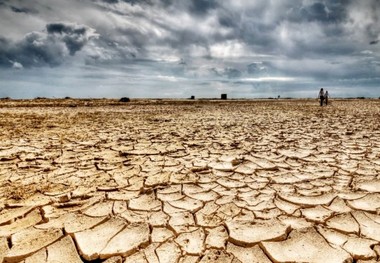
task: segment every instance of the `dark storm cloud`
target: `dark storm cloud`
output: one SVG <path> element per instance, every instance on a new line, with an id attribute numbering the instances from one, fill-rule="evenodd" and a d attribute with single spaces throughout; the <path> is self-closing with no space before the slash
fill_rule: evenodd
<path id="1" fill-rule="evenodd" d="M 152 2 L 151 0 L 121 0 L 119 1 L 123 1 L 132 5 L 141 4 L 150 4 L 151 6 Z"/>
<path id="2" fill-rule="evenodd" d="M 269 5 L 264 5 L 245 11 L 251 13 L 248 17 L 241 21 L 230 14 L 230 18 L 226 20 L 227 16 L 221 21 L 223 25 L 232 25 L 235 29 L 235 37 L 239 38 L 256 50 L 263 53 L 279 55 L 285 55 L 292 58 L 299 58 L 307 54 L 314 56 L 343 53 L 346 54 L 354 50 L 352 44 L 341 41 L 340 37 L 344 38 L 347 33 L 347 29 L 344 24 L 347 18 L 347 8 L 346 1 L 336 1 L 329 3 L 316 2 L 303 5 L 302 2 L 293 2 L 287 1 L 282 3 L 278 8 L 284 11 L 280 12 Z"/>
<path id="3" fill-rule="evenodd" d="M 144 8 L 149 7 L 153 8 L 157 10 L 162 9 L 162 14 L 165 15 L 166 11 L 170 11 L 174 17 L 176 12 L 186 12 L 192 15 L 196 16 L 203 17 L 208 14 L 209 11 L 215 10 L 220 6 L 216 0 L 192 0 L 186 1 L 164 0 L 99 0 L 105 3 L 111 4 L 126 3 L 130 4 L 132 6 L 141 6 Z M 145 15 L 149 16 L 148 11 Z M 119 11 L 113 10 L 115 12 Z"/>
<path id="4" fill-rule="evenodd" d="M 210 71 L 215 77 L 222 77 L 230 79 L 234 79 L 238 78 L 242 76 L 242 72 L 239 70 L 235 68 L 229 67 L 227 67 L 223 69 L 213 68 L 211 68 Z"/>
<path id="5" fill-rule="evenodd" d="M 16 13 L 31 13 L 34 11 L 28 8 L 23 7 L 19 7 L 11 6 L 11 10 Z"/>
<path id="6" fill-rule="evenodd" d="M 214 9 L 218 7 L 218 4 L 216 0 L 190 0 L 182 3 L 171 0 L 102 0 L 102 1 L 107 3 L 114 4 L 121 2 L 125 2 L 130 4 L 133 5 L 145 5 L 145 4 L 157 6 L 162 6 L 166 8 L 170 6 L 177 8 L 184 7 L 188 9 L 189 11 L 193 13 L 202 15 L 206 13 L 210 10 Z"/>
<path id="7" fill-rule="evenodd" d="M 11 66 L 11 64 L 8 57 L 7 50 L 9 50 L 10 46 L 10 42 L 5 38 L 0 36 L 0 66 L 4 66 L 6 65 Z"/>
<path id="8" fill-rule="evenodd" d="M 74 56 L 76 52 L 82 49 L 83 47 L 91 38 L 96 37 L 94 30 L 86 26 L 69 23 L 51 23 L 46 25 L 46 31 L 40 32 L 37 31 L 26 34 L 20 41 L 13 43 L 5 38 L 0 38 L 0 66 L 10 67 L 21 64 L 22 67 L 41 66 L 57 66 L 62 64 L 67 54 Z"/>
<path id="9" fill-rule="evenodd" d="M 102 1 L 107 3 L 114 4 L 119 2 L 119 0 L 102 0 Z"/>
<path id="10" fill-rule="evenodd" d="M 149 4 L 153 3 L 149 0 L 100 0 L 106 3 L 112 4 L 116 4 L 120 2 L 125 2 L 131 4 L 132 6 L 138 4 Z"/>
<path id="11" fill-rule="evenodd" d="M 335 23 L 344 21 L 347 17 L 346 9 L 347 3 L 350 1 L 344 0 L 338 1 L 316 2 L 311 4 L 294 6 L 290 9 L 287 18 L 288 19 L 295 22 L 309 21 L 316 21 L 326 23 Z"/>
<path id="12" fill-rule="evenodd" d="M 216 0 L 191 0 L 191 6 L 190 10 L 194 13 L 199 14 L 206 14 L 209 10 L 216 9 L 218 6 L 218 4 Z"/>
<path id="13" fill-rule="evenodd" d="M 285 55 L 295 58 L 302 57 L 307 51 L 312 55 L 341 53 L 346 54 L 355 50 L 351 44 L 344 42 L 339 42 L 339 37 L 347 34 L 343 23 L 347 18 L 347 0 L 339 0 L 331 2 L 321 2 L 317 1 L 303 6 L 301 2 L 293 2 L 289 1 L 273 4 L 262 2 L 252 5 L 247 0 L 247 7 L 243 4 L 237 8 L 229 3 L 210 0 L 194 0 L 183 2 L 169 1 L 171 0 L 133 1 L 120 0 L 116 2 L 126 2 L 144 6 L 147 2 L 143 12 L 127 14 L 130 17 L 134 16 L 139 20 L 138 27 L 115 25 L 115 34 L 109 37 L 121 35 L 128 40 L 121 44 L 137 48 L 144 56 L 148 47 L 172 48 L 174 52 L 182 53 L 183 57 L 193 55 L 188 53 L 195 47 L 203 48 L 207 53 L 213 44 L 219 43 L 230 40 L 240 40 L 251 50 L 256 53 L 263 53 L 275 55 Z M 164 36 L 156 36 L 146 32 L 150 30 L 141 30 L 141 26 L 150 25 L 158 30 L 165 32 Z M 184 13 L 189 13 L 193 24 L 186 26 L 187 21 L 183 21 L 180 17 Z M 208 30 L 201 30 L 212 18 L 216 21 Z M 281 27 L 288 31 L 287 39 L 281 39 Z M 322 32 L 320 36 L 315 35 L 308 27 L 313 27 Z M 178 20 L 170 20 L 167 16 L 174 18 L 178 17 Z M 122 12 L 118 9 L 111 10 L 116 13 Z M 320 23 L 319 27 L 309 23 Z M 117 1 L 103 0 L 109 3 Z M 161 13 L 161 17 L 152 14 Z M 210 56 L 212 54 L 204 54 L 204 57 Z M 137 20 L 130 21 L 135 24 Z M 204 20 L 205 16 L 209 20 Z M 288 45 L 284 47 L 284 43 Z"/>
<path id="14" fill-rule="evenodd" d="M 380 2 L 378 1 L 370 1 L 370 4 L 368 8 L 369 14 L 369 18 L 371 21 L 371 22 L 366 28 L 366 30 L 371 39 L 378 39 L 380 36 Z"/>
<path id="15" fill-rule="evenodd" d="M 46 26 L 46 28 L 48 33 L 51 34 L 58 33 L 62 35 L 63 34 L 74 34 L 83 35 L 86 31 L 87 29 L 88 28 L 82 25 L 80 26 L 71 25 L 73 24 L 59 23 L 51 23 Z"/>
<path id="16" fill-rule="evenodd" d="M 270 65 L 267 63 L 259 62 L 255 62 L 257 63 L 252 63 L 247 66 L 247 72 L 249 75 L 256 76 L 260 76 L 268 74 L 271 70 L 272 72 L 274 71 L 270 69 Z"/>
<path id="17" fill-rule="evenodd" d="M 308 78 L 314 81 L 346 77 L 359 78 L 365 74 L 375 76 L 379 66 L 366 67 L 368 61 L 354 61 L 349 57 L 368 48 L 359 42 L 370 43 L 366 39 L 377 39 L 376 31 L 378 27 L 375 23 L 376 19 L 370 16 L 364 29 L 358 28 L 362 23 L 361 18 L 356 16 L 354 12 L 356 8 L 350 1 L 340 0 L 337 1 L 285 1 L 277 2 L 255 1 L 223 2 L 189 1 L 184 4 L 179 4 L 174 1 L 154 1 L 154 9 L 147 8 L 145 13 L 139 13 L 138 17 L 158 30 L 164 32 L 162 35 L 150 35 L 136 27 L 117 27 L 118 32 L 129 39 L 123 46 L 136 47 L 136 58 L 150 56 L 151 50 L 168 50 L 166 54 L 175 54 L 179 60 L 184 57 L 188 63 L 182 70 L 176 72 L 186 76 L 201 76 L 234 79 L 256 77 L 277 77 L 286 76 Z M 224 65 L 232 58 L 242 65 L 237 67 L 226 65 L 216 68 L 212 65 L 204 66 L 222 57 Z M 192 20 L 190 25 L 186 26 L 189 21 L 180 19 L 183 13 L 190 14 L 187 18 Z M 161 17 L 149 16 L 150 11 L 163 13 Z M 203 59 L 198 69 L 191 63 Z M 263 58 L 255 58 L 256 54 L 263 55 Z M 367 68 L 367 74 L 359 69 Z M 330 64 L 338 60 L 339 64 Z M 356 5 L 363 5 L 357 1 Z"/>
<path id="18" fill-rule="evenodd" d="M 224 70 L 224 74 L 230 79 L 237 78 L 241 77 L 242 74 L 240 70 L 233 68 L 227 68 Z"/>
<path id="19" fill-rule="evenodd" d="M 2 7 L 9 8 L 12 12 L 17 13 L 26 13 L 24 14 L 33 13 L 33 14 L 37 13 L 37 11 L 31 7 L 28 7 L 24 6 L 22 2 L 19 2 L 19 5 L 17 5 L 17 1 L 15 6 L 15 1 L 10 4 L 12 2 L 5 0 L 1 0 L 0 3 L 0 7 Z"/>
<path id="20" fill-rule="evenodd" d="M 113 48 L 116 62 L 121 58 L 129 58 L 132 56 L 139 58 L 149 59 L 157 50 L 164 49 L 168 52 L 183 54 L 179 56 L 187 57 L 192 55 L 188 53 L 190 48 L 195 47 L 201 47 L 206 50 L 209 49 L 209 45 L 218 41 L 223 41 L 227 38 L 221 35 L 217 32 L 211 32 L 207 30 L 200 32 L 200 28 L 205 26 L 202 16 L 208 11 L 218 6 L 214 1 L 201 1 L 175 2 L 160 0 L 150 1 L 139 1 L 135 4 L 141 6 L 145 9 L 144 12 L 132 10 L 133 14 L 127 14 L 134 18 L 129 21 L 132 26 L 126 26 L 122 24 L 116 24 L 111 34 L 100 29 L 96 29 L 101 35 L 97 43 L 103 47 Z M 195 15 L 190 16 L 188 21 L 182 21 L 178 16 L 190 13 Z M 112 8 L 111 12 L 116 15 L 125 15 L 118 9 Z M 109 43 L 118 43 L 118 45 L 109 45 Z M 214 27 L 220 27 L 217 23 Z M 119 0 L 119 2 L 128 2 Z M 156 14 L 153 17 L 152 13 Z"/>
<path id="21" fill-rule="evenodd" d="M 54 38 L 59 39 L 64 42 L 71 55 L 74 55 L 78 51 L 82 49 L 85 44 L 86 44 L 93 33 L 88 32 L 92 30 L 88 27 L 83 25 L 79 25 L 64 23 L 51 23 L 46 26 L 48 35 L 54 35 Z"/>

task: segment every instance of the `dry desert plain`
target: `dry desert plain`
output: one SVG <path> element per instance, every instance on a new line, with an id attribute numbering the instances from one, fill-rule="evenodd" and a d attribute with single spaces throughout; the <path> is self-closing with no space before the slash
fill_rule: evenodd
<path id="1" fill-rule="evenodd" d="M 330 106 L 320 107 L 317 100 L 214 100 L 133 100 L 128 103 L 120 103 L 116 100 L 35 99 L 31 100 L 0 100 L 0 262 L 62 262 L 66 263 L 89 262 L 235 262 L 380 262 L 380 100 L 333 100 Z"/>

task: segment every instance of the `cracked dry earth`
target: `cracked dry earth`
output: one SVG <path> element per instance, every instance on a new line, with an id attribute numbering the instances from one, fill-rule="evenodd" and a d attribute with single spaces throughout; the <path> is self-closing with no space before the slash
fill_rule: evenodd
<path id="1" fill-rule="evenodd" d="M 31 101 L 0 101 L 0 262 L 108 262 L 235 262 L 380 262 L 380 100 L 335 100 L 331 106 L 320 108 L 316 100 L 240 101 L 138 101 L 125 104 L 110 100 L 35 100 Z"/>

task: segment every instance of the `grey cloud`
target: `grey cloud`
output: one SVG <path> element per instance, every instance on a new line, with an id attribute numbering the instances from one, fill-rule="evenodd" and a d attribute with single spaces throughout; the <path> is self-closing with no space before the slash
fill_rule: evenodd
<path id="1" fill-rule="evenodd" d="M 30 7 L 24 6 L 24 4 L 29 4 L 27 3 L 13 1 L 12 3 L 9 1 L 5 0 L 1 0 L 0 3 L 0 7 L 2 7 L 9 8 L 12 12 L 17 13 L 23 13 L 27 14 L 31 13 L 32 14 L 36 14 L 37 12 L 35 9 Z"/>
<path id="2" fill-rule="evenodd" d="M 214 9 L 218 7 L 218 4 L 216 0 L 191 0 L 191 6 L 190 10 L 194 13 L 199 14 L 205 14 L 210 10 Z"/>
<path id="3" fill-rule="evenodd" d="M 102 1 L 107 3 L 114 4 L 119 2 L 119 0 L 102 0 Z"/>
<path id="4" fill-rule="evenodd" d="M 360 39 L 368 43 L 378 40 L 380 36 L 380 2 L 377 0 L 368 0 L 366 1 L 352 1 L 349 6 L 350 13 L 349 20 L 347 23 L 348 30 L 356 39 L 360 37 Z"/>
<path id="5" fill-rule="evenodd" d="M 149 0 L 120 0 L 123 1 L 132 5 L 139 4 L 151 4 L 153 3 Z"/>
<path id="6" fill-rule="evenodd" d="M 104 30 L 98 29 L 98 31 L 101 35 L 98 44 L 104 47 L 110 48 L 118 54 L 116 60 L 119 61 L 119 58 L 129 58 L 134 56 L 137 58 L 148 58 L 152 55 L 151 52 L 155 52 L 160 49 L 164 49 L 169 53 L 176 53 L 186 58 L 189 54 L 189 48 L 196 46 L 203 47 L 206 51 L 209 47 L 209 45 L 219 40 L 222 41 L 226 38 L 216 32 L 205 35 L 206 32 L 200 33 L 198 26 L 183 24 L 182 25 L 180 19 L 174 20 L 177 13 L 172 13 L 174 10 L 158 7 L 162 9 L 154 10 L 157 7 L 146 6 L 144 12 L 134 13 L 135 19 L 128 20 L 131 24 L 129 26 L 116 24 L 113 32 L 109 33 Z M 192 18 L 195 23 L 199 22 L 199 27 L 203 23 L 202 18 Z M 162 16 L 158 16 L 149 17 L 150 9 L 157 14 L 158 13 Z M 190 7 L 183 6 L 179 7 L 183 12 Z M 111 9 L 117 16 L 119 11 Z M 110 45 L 107 43 L 118 43 L 118 45 Z M 157 32 L 164 32 L 158 36 Z M 173 24 L 173 20 L 177 24 Z"/>
<path id="7" fill-rule="evenodd" d="M 7 52 L 10 48 L 10 41 L 9 41 L 5 38 L 0 36 L 0 66 L 3 65 L 3 66 L 8 65 L 6 66 L 11 66 L 11 62 L 8 60 L 10 60 L 7 53 L 9 52 Z"/>
<path id="8" fill-rule="evenodd" d="M 372 0 L 370 5 L 369 12 L 370 17 L 372 21 L 372 23 L 367 26 L 367 31 L 370 38 L 375 39 L 380 37 L 380 5 L 379 1 L 373 0 Z"/>
<path id="9" fill-rule="evenodd" d="M 88 29 L 88 27 L 82 25 L 78 26 L 77 26 L 73 24 L 62 23 L 58 22 L 59 23 L 51 23 L 46 26 L 47 32 L 50 34 L 58 33 L 61 34 L 76 34 L 83 35 Z"/>
<path id="10" fill-rule="evenodd" d="M 226 36 L 229 38 L 240 39 L 258 53 L 285 55 L 292 57 L 299 57 L 304 55 L 305 51 L 316 55 L 339 52 L 342 53 L 352 52 L 352 44 L 339 42 L 338 37 L 346 38 L 346 27 L 344 23 L 347 18 L 347 0 L 339 0 L 328 2 L 315 2 L 311 4 L 302 5 L 302 2 L 283 1 L 270 4 L 263 3 L 246 7 L 244 6 L 236 10 L 225 4 L 223 8 L 218 8 L 219 22 L 221 26 L 232 29 L 232 35 Z M 287 39 L 283 41 L 288 45 L 286 45 L 282 42 L 280 32 L 281 30 L 285 30 Z M 317 35 L 320 31 L 324 35 Z"/>
<path id="11" fill-rule="evenodd" d="M 10 60 L 15 61 L 21 63 L 24 67 L 49 65 L 50 66 L 56 66 L 62 63 L 65 51 L 64 46 L 61 42 L 56 42 L 55 39 L 43 33 L 39 32 L 33 32 L 26 35 L 23 40 L 18 43 L 16 43 L 15 47 L 11 49 L 10 55 L 13 56 Z"/>
<path id="12" fill-rule="evenodd" d="M 146 4 L 150 5 L 161 6 L 166 8 L 170 6 L 171 6 L 178 9 L 178 8 L 182 8 L 187 9 L 191 12 L 196 14 L 203 15 L 207 13 L 210 10 L 217 8 L 218 4 L 219 3 L 215 0 L 191 0 L 182 2 L 170 0 L 101 0 L 104 2 L 108 3 L 113 4 L 121 2 L 125 2 L 130 4 L 133 5 L 142 5 Z"/>
<path id="13" fill-rule="evenodd" d="M 240 18 L 239 14 L 228 12 L 222 11 L 224 12 L 221 12 L 218 18 L 219 22 L 219 24 L 223 27 L 237 29 L 239 29 Z"/>
<path id="14" fill-rule="evenodd" d="M 314 20 L 324 21 L 329 18 L 327 7 L 322 3 L 318 2 L 316 3 L 315 3 L 302 10 L 303 11 L 307 14 L 304 15 L 309 19 L 312 20 Z"/>
<path id="15" fill-rule="evenodd" d="M 235 79 L 241 77 L 243 73 L 238 69 L 230 67 L 226 67 L 222 69 L 220 69 L 213 67 L 215 68 L 210 68 L 209 71 L 211 74 L 212 75 L 216 77 L 224 77 L 230 79 Z"/>
<path id="16" fill-rule="evenodd" d="M 5 38 L 0 39 L 1 44 L 0 51 L 0 60 L 1 66 L 9 67 L 15 64 L 13 63 L 20 63 L 23 67 L 40 66 L 57 66 L 63 63 L 68 52 L 72 56 L 83 47 L 91 38 L 96 37 L 95 31 L 87 26 L 70 23 L 51 23 L 46 25 L 47 31 L 41 32 L 36 31 L 26 34 L 20 41 L 13 43 Z"/>
<path id="17" fill-rule="evenodd" d="M 74 55 L 77 51 L 81 50 L 86 43 L 87 43 L 90 38 L 96 36 L 96 34 L 94 34 L 94 30 L 86 26 L 82 25 L 78 25 L 70 23 L 51 23 L 46 26 L 49 35 L 54 35 L 55 38 L 62 40 L 65 44 L 70 53 L 70 55 Z"/>
<path id="18" fill-rule="evenodd" d="M 269 63 L 261 62 L 255 62 L 257 63 L 252 63 L 247 66 L 247 72 L 249 75 L 258 76 L 266 75 L 269 73 L 270 69 L 269 70 L 270 66 L 267 64 Z"/>
<path id="19" fill-rule="evenodd" d="M 242 73 L 240 70 L 233 68 L 225 68 L 224 71 L 224 75 L 225 75 L 230 79 L 237 78 L 241 77 Z"/>
<path id="20" fill-rule="evenodd" d="M 32 10 L 28 8 L 23 7 L 19 7 L 11 6 L 11 10 L 16 13 L 33 13 L 33 10 Z"/>
<path id="21" fill-rule="evenodd" d="M 291 8 L 287 18 L 291 20 L 296 22 L 307 21 L 316 21 L 326 23 L 335 23 L 344 21 L 347 17 L 346 8 L 349 1 L 345 0 L 337 0 L 339 1 L 316 2 L 312 4 L 301 6 L 303 5 L 296 6 Z"/>
<path id="22" fill-rule="evenodd" d="M 116 4 L 120 2 L 124 2 L 128 3 L 132 5 L 141 4 L 151 4 L 151 1 L 149 0 L 100 0 L 106 3 L 112 4 Z"/>

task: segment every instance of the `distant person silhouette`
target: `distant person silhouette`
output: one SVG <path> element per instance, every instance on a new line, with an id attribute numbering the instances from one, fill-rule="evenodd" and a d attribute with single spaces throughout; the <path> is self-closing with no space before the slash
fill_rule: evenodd
<path id="1" fill-rule="evenodd" d="M 327 90 L 326 91 L 324 95 L 325 103 L 327 106 L 328 104 L 328 100 L 329 94 Z"/>
<path id="2" fill-rule="evenodd" d="M 323 88 L 321 88 L 319 93 L 320 105 L 321 106 L 323 106 L 324 98 L 324 92 Z"/>

